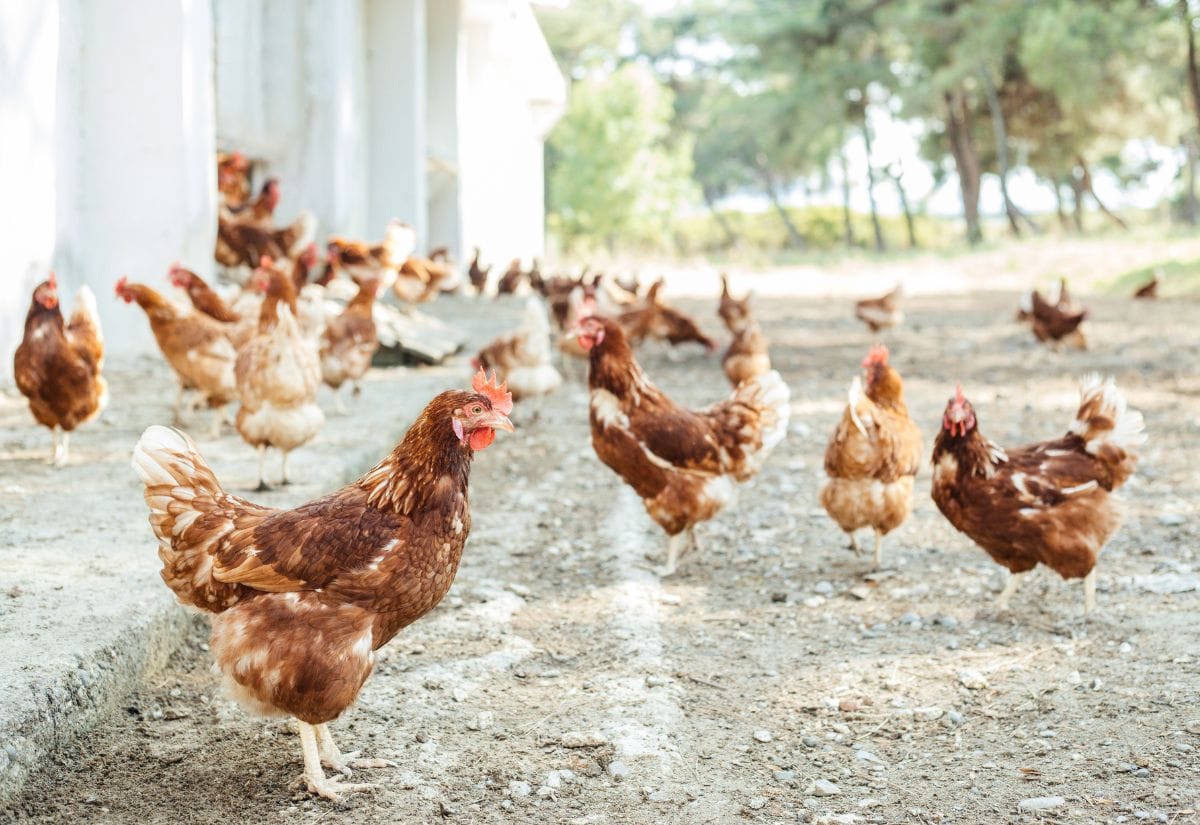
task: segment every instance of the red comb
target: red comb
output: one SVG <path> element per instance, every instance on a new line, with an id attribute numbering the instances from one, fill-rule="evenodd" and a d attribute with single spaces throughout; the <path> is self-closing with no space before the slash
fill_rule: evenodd
<path id="1" fill-rule="evenodd" d="M 57 289 L 57 285 L 56 274 L 52 269 L 49 273 L 47 281 L 51 289 Z"/>
<path id="2" fill-rule="evenodd" d="M 961 384 L 957 384 L 956 387 L 954 399 L 955 404 L 959 405 L 964 404 L 966 400 L 963 392 Z"/>
<path id="3" fill-rule="evenodd" d="M 273 260 L 271 256 L 267 255 L 261 255 L 260 260 L 259 267 L 264 268 L 270 268 L 273 264 Z"/>
<path id="4" fill-rule="evenodd" d="M 505 415 L 511 414 L 513 407 L 512 395 L 507 388 L 506 382 L 498 384 L 495 371 L 493 371 L 490 378 L 481 367 L 473 378 L 472 384 L 474 391 L 490 399 L 493 409 Z"/>
<path id="5" fill-rule="evenodd" d="M 862 367 L 865 368 L 878 364 L 887 364 L 889 355 L 887 347 L 881 344 L 875 344 L 870 349 L 867 355 L 862 362 Z"/>

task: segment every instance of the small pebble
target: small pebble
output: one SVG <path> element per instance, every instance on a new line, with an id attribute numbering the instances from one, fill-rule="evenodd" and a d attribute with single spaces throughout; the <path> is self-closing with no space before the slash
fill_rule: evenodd
<path id="1" fill-rule="evenodd" d="M 817 779 L 808 791 L 812 795 L 818 797 L 825 797 L 837 795 L 841 793 L 840 788 L 834 783 L 825 779 Z"/>
<path id="2" fill-rule="evenodd" d="M 763 729 L 754 731 L 753 738 L 760 743 L 768 743 L 772 741 L 773 737 L 770 731 Z"/>
<path id="3" fill-rule="evenodd" d="M 1176 513 L 1167 513 L 1159 516 L 1159 523 L 1164 526 L 1180 526 L 1186 524 L 1187 520 L 1184 516 Z"/>
<path id="4" fill-rule="evenodd" d="M 782 782 L 787 782 L 792 780 L 796 777 L 794 771 L 788 770 L 776 770 L 773 774 L 774 780 Z"/>
<path id="5" fill-rule="evenodd" d="M 513 780 L 508 783 L 508 792 L 510 796 L 521 798 L 527 797 L 531 794 L 532 790 L 531 786 L 528 782 Z"/>
<path id="6" fill-rule="evenodd" d="M 1059 796 L 1051 797 L 1037 797 L 1024 799 L 1018 803 L 1019 810 L 1026 811 L 1039 811 L 1048 810 L 1059 807 L 1066 804 L 1066 799 Z"/>
<path id="7" fill-rule="evenodd" d="M 608 744 L 608 739 L 601 733 L 594 731 L 585 732 L 577 731 L 572 731 L 561 734 L 560 743 L 564 748 L 585 748 L 602 747 Z"/>
<path id="8" fill-rule="evenodd" d="M 835 590 L 831 582 L 822 580 L 816 583 L 813 588 L 814 592 L 826 596 L 832 595 Z"/>
<path id="9" fill-rule="evenodd" d="M 620 760 L 609 762 L 607 770 L 611 777 L 616 780 L 622 780 L 628 777 L 630 772 L 628 766 Z"/>
<path id="10" fill-rule="evenodd" d="M 959 671 L 958 676 L 959 682 L 965 687 L 970 690 L 980 690 L 988 688 L 988 681 L 979 671 L 967 669 Z"/>
<path id="11" fill-rule="evenodd" d="M 751 798 L 748 803 L 748 807 L 753 810 L 760 810 L 766 806 L 767 802 L 766 798 L 759 796 Z"/>

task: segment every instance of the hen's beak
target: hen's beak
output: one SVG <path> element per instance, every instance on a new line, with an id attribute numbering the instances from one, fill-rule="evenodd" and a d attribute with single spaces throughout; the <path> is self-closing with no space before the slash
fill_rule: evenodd
<path id="1" fill-rule="evenodd" d="M 487 426 L 494 430 L 503 430 L 511 433 L 514 432 L 514 426 L 508 417 L 498 412 L 494 412 L 485 422 Z"/>

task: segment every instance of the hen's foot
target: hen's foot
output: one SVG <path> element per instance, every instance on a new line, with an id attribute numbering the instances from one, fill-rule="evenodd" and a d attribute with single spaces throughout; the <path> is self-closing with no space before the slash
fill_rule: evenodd
<path id="1" fill-rule="evenodd" d="M 252 492 L 267 492 L 272 490 L 273 488 L 264 481 L 260 481 L 258 485 L 254 488 L 253 488 Z"/>
<path id="2" fill-rule="evenodd" d="M 379 758 L 362 758 L 359 751 L 344 754 L 338 753 L 334 754 L 322 753 L 321 761 L 324 766 L 348 778 L 352 776 L 354 770 L 367 770 L 394 767 L 398 767 L 398 763 L 391 760 Z"/>
<path id="3" fill-rule="evenodd" d="M 301 777 L 299 782 L 308 792 L 334 802 L 343 802 L 343 794 L 374 790 L 379 788 L 379 784 L 371 783 L 346 783 L 338 777 L 312 776 L 306 774 Z"/>

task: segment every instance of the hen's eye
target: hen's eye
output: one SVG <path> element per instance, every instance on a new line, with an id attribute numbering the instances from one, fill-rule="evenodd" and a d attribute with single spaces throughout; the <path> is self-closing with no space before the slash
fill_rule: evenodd
<path id="1" fill-rule="evenodd" d="M 475 405 L 472 409 L 472 413 L 477 415 L 483 412 L 481 405 Z"/>

